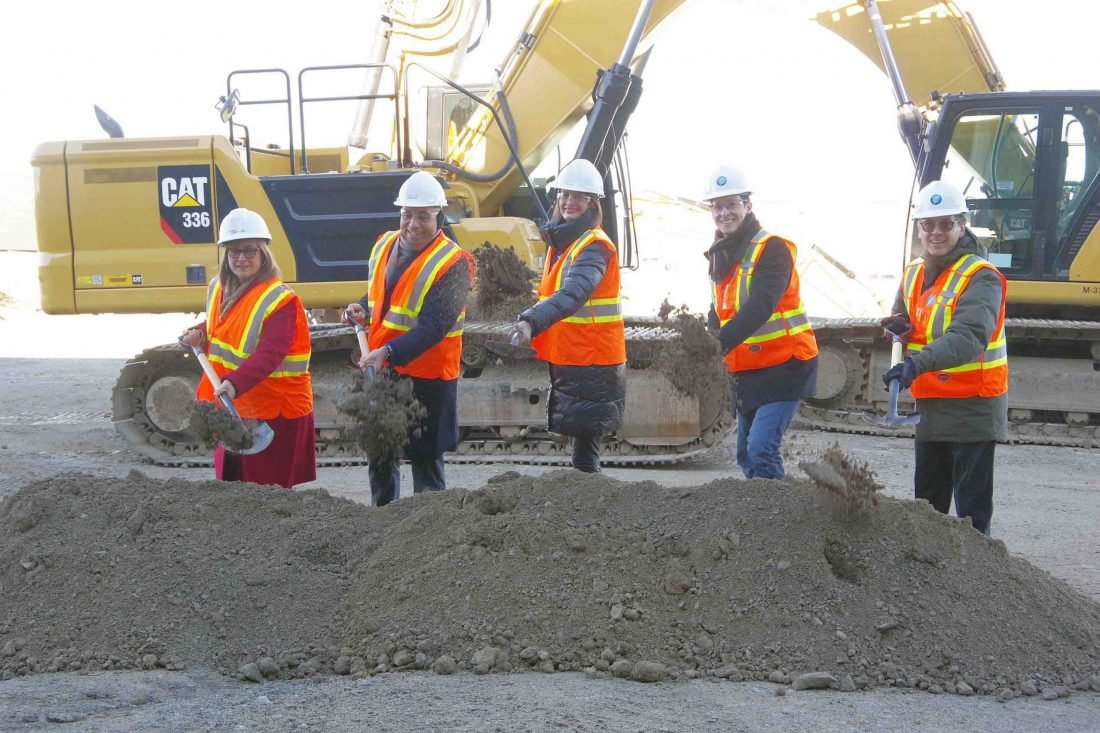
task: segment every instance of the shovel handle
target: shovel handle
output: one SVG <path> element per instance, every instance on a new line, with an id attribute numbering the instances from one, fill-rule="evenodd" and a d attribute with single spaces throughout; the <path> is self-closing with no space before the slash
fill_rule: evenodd
<path id="1" fill-rule="evenodd" d="M 215 390 L 221 384 L 221 379 L 217 374 L 207 356 L 200 347 L 189 345 L 201 367 L 205 375 Z M 221 393 L 217 395 L 220 401 L 227 411 L 236 419 L 240 421 L 241 419 L 236 409 L 228 395 Z"/>
<path id="2" fill-rule="evenodd" d="M 891 350 L 891 366 L 897 365 L 899 363 L 903 360 L 903 355 L 904 345 L 900 339 L 895 338 L 892 343 Z"/>

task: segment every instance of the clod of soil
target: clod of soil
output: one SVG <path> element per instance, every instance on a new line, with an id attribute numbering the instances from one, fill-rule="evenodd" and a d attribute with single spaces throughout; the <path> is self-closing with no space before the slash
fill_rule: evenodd
<path id="1" fill-rule="evenodd" d="M 247 484 L 151 480 L 136 472 L 124 481 L 67 474 L 28 485 L 0 505 L 0 674 L 6 676 L 65 669 L 211 666 L 253 681 L 331 672 L 361 675 L 409 669 L 483 672 L 584 670 L 641 681 L 701 677 L 837 687 L 890 686 L 998 696 L 1051 688 L 1087 688 L 1100 670 L 1100 605 L 926 503 L 882 499 L 860 523 L 846 521 L 829 511 L 825 493 L 804 482 L 728 479 L 684 490 L 559 470 L 539 477 L 509 474 L 479 490 L 427 493 L 374 510 L 317 491 L 287 492 Z"/>
<path id="2" fill-rule="evenodd" d="M 472 320 L 490 321 L 497 320 L 515 320 L 517 315 L 535 303 L 533 279 L 540 276 L 524 264 L 512 249 L 503 249 L 486 243 L 472 252 L 476 265 L 476 276 L 471 292 L 471 301 L 467 306 L 467 319 Z"/>
<path id="3" fill-rule="evenodd" d="M 708 331 L 702 316 L 693 315 L 684 308 L 675 309 L 675 317 L 669 320 L 669 325 L 680 333 L 672 340 L 663 344 L 655 365 L 677 389 L 687 394 L 702 398 L 708 403 L 717 402 L 725 406 L 729 399 L 729 381 L 718 342 Z M 668 304 L 667 298 L 657 315 L 666 319 L 671 311 L 665 309 Z"/>
<path id="4" fill-rule="evenodd" d="M 252 447 L 254 441 L 251 431 L 240 421 L 236 419 L 216 403 L 203 401 L 197 401 L 192 408 L 190 416 L 189 430 L 195 438 L 210 447 L 219 441 L 230 450 L 245 450 Z"/>
<path id="5" fill-rule="evenodd" d="M 820 461 L 800 461 L 798 466 L 820 487 L 826 490 L 834 510 L 844 518 L 852 520 L 858 520 L 866 517 L 879 500 L 879 493 L 884 487 L 877 482 L 875 472 L 868 464 L 861 462 L 846 454 L 836 442 L 823 453 Z"/>
<path id="6" fill-rule="evenodd" d="M 426 415 L 426 411 L 413 395 L 413 384 L 411 380 L 390 369 L 384 369 L 370 379 L 364 374 L 358 375 L 352 385 L 349 398 L 338 406 L 339 411 L 352 419 L 351 427 L 345 428 L 345 435 L 363 450 L 371 463 L 382 464 L 398 461 L 409 444 L 409 430 L 418 425 L 420 420 Z"/>

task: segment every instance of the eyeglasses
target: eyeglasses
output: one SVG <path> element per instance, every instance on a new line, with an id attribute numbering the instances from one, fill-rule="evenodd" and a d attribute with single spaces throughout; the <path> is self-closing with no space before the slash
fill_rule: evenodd
<path id="1" fill-rule="evenodd" d="M 581 192 L 564 190 L 559 192 L 558 197 L 560 200 L 587 201 L 594 197 L 590 194 Z"/>
<path id="2" fill-rule="evenodd" d="M 437 209 L 414 211 L 409 211 L 402 209 L 400 213 L 401 221 L 408 222 L 414 221 L 421 224 L 429 224 L 435 221 L 441 210 Z"/>
<path id="3" fill-rule="evenodd" d="M 742 208 L 745 200 L 738 198 L 734 200 L 720 203 L 718 202 L 712 202 L 710 205 L 710 210 L 714 213 L 720 213 L 724 211 L 734 212 Z"/>
<path id="4" fill-rule="evenodd" d="M 922 219 L 918 221 L 920 228 L 926 233 L 932 233 L 939 230 L 945 233 L 950 232 L 958 222 L 955 218 L 948 217 L 933 219 Z"/>
<path id="5" fill-rule="evenodd" d="M 259 251 L 259 249 L 255 247 L 246 247 L 248 248 L 234 249 L 227 249 L 226 254 L 227 258 L 240 259 L 251 259 L 256 256 Z"/>

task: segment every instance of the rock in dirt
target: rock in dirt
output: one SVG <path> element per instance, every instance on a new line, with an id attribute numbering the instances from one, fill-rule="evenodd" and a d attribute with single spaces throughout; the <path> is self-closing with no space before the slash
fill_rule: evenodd
<path id="1" fill-rule="evenodd" d="M 658 663 L 647 661 L 640 661 L 634 667 L 631 673 L 631 678 L 639 682 L 648 683 L 658 682 L 665 678 L 668 673 L 665 665 Z"/>
<path id="2" fill-rule="evenodd" d="M 828 689 L 837 684 L 837 679 L 827 672 L 814 672 L 800 675 L 794 679 L 792 686 L 795 691 L 805 690 Z"/>

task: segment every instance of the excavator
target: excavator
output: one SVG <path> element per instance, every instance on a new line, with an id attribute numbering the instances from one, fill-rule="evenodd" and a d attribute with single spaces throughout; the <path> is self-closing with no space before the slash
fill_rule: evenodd
<path id="1" fill-rule="evenodd" d="M 449 0 L 429 18 L 410 14 L 411 0 L 385 2 L 369 63 L 304 69 L 294 79 L 283 69 L 240 69 L 227 75 L 225 95 L 218 102 L 229 134 L 184 137 L 66 141 L 40 144 L 34 158 L 42 308 L 47 313 L 201 312 L 206 284 L 217 269 L 220 218 L 239 205 L 261 212 L 273 231 L 272 247 L 286 279 L 310 309 L 338 309 L 362 295 L 371 244 L 381 232 L 398 227 L 393 198 L 404 179 L 418 169 L 437 175 L 447 190 L 446 230 L 463 247 L 512 249 L 531 269 L 539 270 L 546 251 L 537 228 L 547 218 L 546 180 L 532 177 L 531 170 L 557 153 L 564 164 L 571 157 L 585 157 L 606 175 L 605 227 L 618 244 L 624 266 L 635 265 L 624 133 L 642 92 L 642 74 L 655 30 L 684 0 L 538 0 L 492 84 L 472 86 L 455 82 L 478 20 L 490 17 L 491 0 Z M 864 0 L 817 15 L 817 21 L 865 52 L 892 79 L 900 130 L 915 165 L 915 184 L 943 177 L 961 184 L 973 211 L 973 227 L 1010 281 L 1010 413 L 1014 440 L 1088 446 L 1100 439 L 1100 92 L 1008 92 L 971 18 L 951 2 Z M 512 323 L 467 318 L 459 403 L 460 446 L 447 460 L 568 463 L 568 447 L 545 429 L 546 378 L 542 365 L 495 347 Z M 677 333 L 652 315 L 627 315 L 628 375 L 627 422 L 605 447 L 606 463 L 625 466 L 683 461 L 717 444 L 731 428 L 721 396 L 684 394 L 654 365 Z M 124 366 L 113 392 L 114 424 L 134 449 L 161 465 L 207 465 L 208 451 L 188 431 L 189 406 L 200 374 L 194 359 L 176 344 L 148 348 Z M 877 385 L 890 351 L 875 320 L 814 319 L 822 356 L 815 397 L 803 409 L 802 420 L 831 430 L 878 433 L 867 413 L 883 409 L 886 394 Z M 318 462 L 323 465 L 362 462 L 357 449 L 342 436 L 346 420 L 337 410 L 348 381 L 349 354 L 357 347 L 353 329 L 328 322 L 312 326 Z M 311 147 L 306 130 L 318 107 L 335 100 L 360 104 L 347 146 Z M 286 116 L 285 146 L 262 146 L 253 142 L 244 111 L 274 110 Z M 364 74 L 359 94 L 323 93 L 317 79 L 350 70 Z M 557 149 L 574 126 L 584 126 L 573 156 Z M 260 80 L 280 91 L 249 95 L 245 83 Z M 933 59 L 921 51 L 938 44 Z"/>

